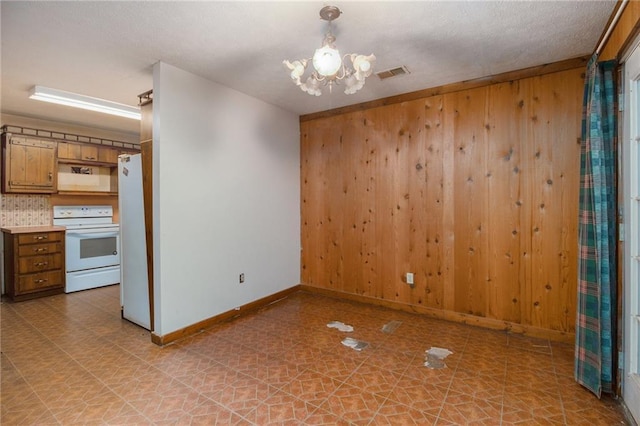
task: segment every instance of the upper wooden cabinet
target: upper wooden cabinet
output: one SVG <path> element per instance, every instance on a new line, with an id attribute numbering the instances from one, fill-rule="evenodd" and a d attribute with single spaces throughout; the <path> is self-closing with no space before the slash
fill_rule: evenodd
<path id="1" fill-rule="evenodd" d="M 2 136 L 3 163 L 2 172 L 2 193 L 56 193 L 57 164 L 56 157 L 56 142 L 21 136 L 14 136 L 5 132 Z"/>
<path id="2" fill-rule="evenodd" d="M 118 155 L 141 152 L 133 143 L 56 132 L 8 125 L 0 127 L 2 133 L 1 188 L 3 193 L 36 193 L 113 194 L 117 193 L 117 177 Z M 95 179 L 87 178 L 88 174 L 95 175 Z"/>
<path id="3" fill-rule="evenodd" d="M 65 161 L 82 163 L 89 162 L 95 162 L 114 165 L 115 167 L 117 165 L 118 157 L 125 150 L 114 147 L 86 144 L 60 141 L 62 142 L 58 142 L 58 159 L 63 162 Z"/>
<path id="4" fill-rule="evenodd" d="M 98 161 L 98 148 L 96 145 L 92 145 L 64 142 L 58 142 L 58 158 L 63 159 L 85 161 Z"/>
<path id="5" fill-rule="evenodd" d="M 113 148 L 105 146 L 101 146 L 98 150 L 98 161 L 102 163 L 106 163 L 111 164 L 117 166 L 118 160 L 118 156 L 125 151 L 117 148 Z"/>

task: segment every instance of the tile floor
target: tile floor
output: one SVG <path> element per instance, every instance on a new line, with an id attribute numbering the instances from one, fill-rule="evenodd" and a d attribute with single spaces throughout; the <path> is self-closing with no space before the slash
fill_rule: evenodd
<path id="1" fill-rule="evenodd" d="M 540 424 L 613 425 L 626 423 L 617 402 L 607 398 L 598 400 L 572 380 L 573 350 L 570 346 L 440 321 L 380 308 L 299 292 L 256 313 L 226 323 L 163 349 L 151 344 L 147 331 L 120 319 L 118 286 L 104 288 L 14 304 L 3 303 L 1 309 L 1 420 L 2 425 L 34 424 L 204 424 L 265 425 L 270 424 L 381 425 Z M 424 352 L 433 345 L 451 350 L 445 370 L 424 368 Z M 371 344 L 360 352 L 340 344 L 347 335 Z M 345 333 L 326 325 L 334 319 L 356 327 L 353 333 Z M 382 325 L 394 320 L 403 322 L 391 335 L 381 332 Z"/>

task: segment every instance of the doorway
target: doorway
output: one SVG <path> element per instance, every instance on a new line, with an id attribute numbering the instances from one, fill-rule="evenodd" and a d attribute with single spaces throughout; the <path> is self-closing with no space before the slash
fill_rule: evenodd
<path id="1" fill-rule="evenodd" d="M 624 227 L 624 248 L 622 257 L 624 268 L 624 300 L 623 304 L 624 326 L 624 354 L 623 399 L 636 422 L 640 422 L 640 257 L 640 48 L 636 42 L 636 47 L 626 61 L 624 69 L 625 103 L 624 128 L 621 146 L 622 152 L 623 217 Z"/>

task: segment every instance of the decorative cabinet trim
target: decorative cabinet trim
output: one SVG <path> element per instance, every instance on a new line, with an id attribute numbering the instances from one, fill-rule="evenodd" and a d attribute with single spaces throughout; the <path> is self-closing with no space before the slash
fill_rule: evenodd
<path id="1" fill-rule="evenodd" d="M 56 141 L 73 142 L 96 145 L 107 146 L 118 148 L 122 148 L 134 151 L 139 151 L 139 145 L 129 142 L 80 135 L 69 133 L 46 130 L 6 124 L 0 127 L 0 131 L 7 133 L 11 133 L 15 135 L 28 136 L 43 139 L 51 139 Z"/>

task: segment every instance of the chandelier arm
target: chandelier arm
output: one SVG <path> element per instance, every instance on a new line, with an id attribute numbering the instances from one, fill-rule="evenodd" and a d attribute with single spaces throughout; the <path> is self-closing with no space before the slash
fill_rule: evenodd
<path id="1" fill-rule="evenodd" d="M 343 78 L 355 74 L 356 71 L 353 64 L 353 56 L 358 54 L 344 54 L 342 60 L 343 58 L 343 65 L 342 65 L 347 71 L 343 77 Z M 345 61 L 348 57 L 350 64 L 351 62 L 351 67 L 347 68 L 346 69 L 345 62 Z"/>
<path id="2" fill-rule="evenodd" d="M 319 82 L 324 82 L 322 81 L 328 80 L 328 76 L 320 76 L 317 72 L 313 72 L 312 77 Z"/>

